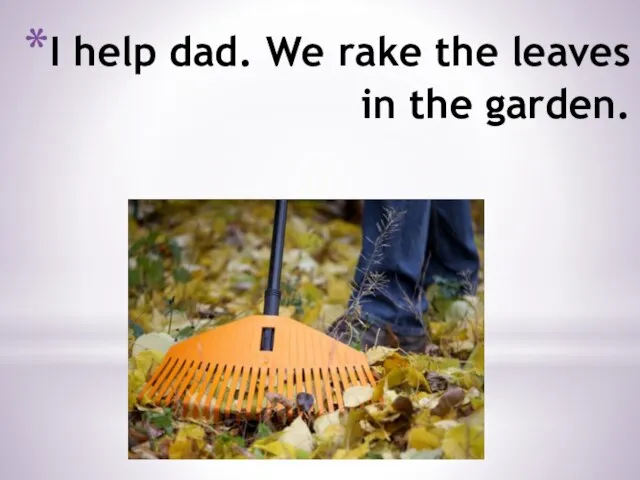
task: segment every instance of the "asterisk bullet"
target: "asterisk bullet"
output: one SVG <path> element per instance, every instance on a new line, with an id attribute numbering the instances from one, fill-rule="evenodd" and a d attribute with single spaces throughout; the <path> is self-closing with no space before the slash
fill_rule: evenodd
<path id="1" fill-rule="evenodd" d="M 47 36 L 43 35 L 43 30 L 44 29 L 40 28 L 36 31 L 34 28 L 30 28 L 30 35 L 26 35 L 26 40 L 30 42 L 30 47 L 33 48 L 37 44 L 39 48 L 43 47 L 43 41 L 47 40 Z"/>

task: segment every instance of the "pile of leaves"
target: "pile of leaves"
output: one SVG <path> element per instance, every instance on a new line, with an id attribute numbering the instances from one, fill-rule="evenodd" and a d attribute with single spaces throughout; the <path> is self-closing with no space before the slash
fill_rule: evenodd
<path id="1" fill-rule="evenodd" d="M 169 347 L 177 341 L 241 317 L 262 312 L 262 299 L 268 267 L 273 211 L 273 202 L 246 201 L 144 202 L 137 213 L 144 221 L 130 217 L 129 276 L 129 458 L 321 458 L 344 459 L 369 458 L 484 458 L 484 327 L 482 287 L 474 299 L 459 298 L 459 284 L 439 278 L 428 292 L 432 307 L 424 317 L 436 348 L 418 356 L 379 346 L 365 352 L 377 381 L 376 388 L 356 386 L 344 391 L 345 413 L 313 414 L 313 395 L 299 394 L 296 399 L 270 398 L 273 403 L 293 404 L 297 415 L 287 418 L 268 416 L 253 421 L 235 417 L 218 422 L 178 417 L 174 411 L 136 402 L 137 394 L 158 366 Z M 287 228 L 281 313 L 322 331 L 344 311 L 351 293 L 350 283 L 362 243 L 360 226 L 342 220 L 322 202 L 291 202 Z M 482 249 L 482 236 L 476 240 Z"/>

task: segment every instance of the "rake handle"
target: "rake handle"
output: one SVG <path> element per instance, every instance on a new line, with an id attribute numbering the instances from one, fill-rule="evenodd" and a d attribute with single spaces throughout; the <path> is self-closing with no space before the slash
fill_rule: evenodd
<path id="1" fill-rule="evenodd" d="M 281 295 L 280 287 L 284 248 L 286 219 L 287 215 L 287 200 L 277 200 L 275 206 L 274 225 L 272 237 L 270 260 L 267 288 L 265 291 L 264 304 L 264 315 L 278 315 Z"/>

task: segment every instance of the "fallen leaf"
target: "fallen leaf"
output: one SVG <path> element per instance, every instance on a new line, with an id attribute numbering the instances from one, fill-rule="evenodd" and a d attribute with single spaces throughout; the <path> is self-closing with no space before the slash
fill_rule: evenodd
<path id="1" fill-rule="evenodd" d="M 157 453 L 152 450 L 149 441 L 144 443 L 136 446 L 132 448 L 132 452 L 136 454 L 138 458 L 147 459 L 159 459 Z"/>
<path id="2" fill-rule="evenodd" d="M 347 303 L 351 295 L 352 290 L 350 285 L 348 281 L 340 279 L 335 277 L 331 277 L 328 281 L 327 285 L 328 299 L 329 303 L 343 304 Z"/>
<path id="3" fill-rule="evenodd" d="M 389 371 L 400 368 L 403 368 L 409 365 L 409 361 L 406 357 L 396 353 L 388 356 L 384 361 L 384 370 Z"/>
<path id="4" fill-rule="evenodd" d="M 169 447 L 169 459 L 194 459 L 199 458 L 202 450 L 205 444 L 204 439 L 205 433 L 202 427 L 195 425 L 185 425 L 179 430 L 175 440 Z"/>
<path id="5" fill-rule="evenodd" d="M 472 340 L 464 340 L 462 341 L 455 341 L 450 343 L 449 346 L 454 354 L 459 354 L 473 351 L 475 344 Z"/>
<path id="6" fill-rule="evenodd" d="M 396 390 L 393 390 L 389 389 L 385 391 L 384 390 L 383 398 L 384 404 L 388 404 L 387 405 L 391 404 L 392 405 L 400 395 Z"/>
<path id="7" fill-rule="evenodd" d="M 385 359 L 399 350 L 383 346 L 376 346 L 367 350 L 366 353 L 367 360 L 370 366 L 372 366 L 384 362 Z"/>
<path id="8" fill-rule="evenodd" d="M 364 434 L 359 422 L 366 417 L 366 412 L 360 409 L 356 409 L 349 412 L 346 419 L 344 441 L 346 446 L 357 444 L 363 438 Z"/>
<path id="9" fill-rule="evenodd" d="M 340 414 L 339 410 L 334 412 L 322 415 L 316 418 L 313 427 L 316 434 L 322 435 L 329 426 L 334 425 L 340 425 Z"/>
<path id="10" fill-rule="evenodd" d="M 484 344 L 478 344 L 474 349 L 468 359 L 465 366 L 466 370 L 471 370 L 480 375 L 484 375 Z"/>
<path id="11" fill-rule="evenodd" d="M 450 459 L 480 459 L 484 458 L 484 432 L 482 428 L 477 426 L 471 426 L 462 424 L 446 431 L 445 435 L 442 442 L 442 448 L 446 457 Z"/>
<path id="12" fill-rule="evenodd" d="M 295 458 L 295 447 L 277 440 L 265 444 L 255 445 L 255 447 L 277 458 Z"/>
<path id="13" fill-rule="evenodd" d="M 364 432 L 368 433 L 372 433 L 376 431 L 376 427 L 373 426 L 369 421 L 365 420 L 361 420 L 360 422 L 360 426 Z"/>
<path id="14" fill-rule="evenodd" d="M 460 423 L 454 420 L 441 420 L 439 421 L 434 423 L 433 426 L 440 429 L 445 430 L 456 427 L 460 425 Z"/>
<path id="15" fill-rule="evenodd" d="M 366 385 L 368 386 L 354 386 L 349 388 L 344 391 L 343 396 L 344 406 L 348 408 L 356 407 L 365 403 L 371 400 L 373 395 L 373 387 Z"/>
<path id="16" fill-rule="evenodd" d="M 444 376 L 434 372 L 429 372 L 426 377 L 426 380 L 429 386 L 430 391 L 434 393 L 446 390 L 448 386 L 448 381 Z"/>
<path id="17" fill-rule="evenodd" d="M 161 362 L 164 356 L 163 352 L 151 349 L 147 349 L 132 356 L 135 364 L 135 370 L 140 372 L 147 380 Z"/>
<path id="18" fill-rule="evenodd" d="M 443 452 L 441 449 L 427 450 L 420 450 L 410 449 L 401 453 L 400 456 L 401 459 L 423 459 L 421 460 L 430 459 L 436 459 L 441 458 Z"/>
<path id="19" fill-rule="evenodd" d="M 144 385 L 148 380 L 154 371 L 161 362 L 164 355 L 160 352 L 152 350 L 145 350 L 130 359 L 130 369 L 128 375 L 128 402 L 129 412 L 133 409 L 137 402 L 137 398 L 138 394 Z"/>
<path id="20" fill-rule="evenodd" d="M 130 443 L 133 443 L 133 445 L 137 445 L 142 443 L 148 441 L 149 437 L 147 434 L 140 432 L 133 428 L 129 428 L 129 435 Z"/>
<path id="21" fill-rule="evenodd" d="M 157 309 L 154 309 L 152 313 L 151 322 L 150 328 L 155 332 L 159 332 L 166 329 L 169 322 L 168 318 L 164 315 Z"/>
<path id="22" fill-rule="evenodd" d="M 153 350 L 165 354 L 172 345 L 176 344 L 172 336 L 166 333 L 159 332 L 155 332 L 142 335 L 137 338 L 133 346 L 132 353 L 133 357 L 146 350 Z"/>
<path id="23" fill-rule="evenodd" d="M 418 401 L 419 407 L 419 408 L 423 409 L 427 409 L 431 410 L 437 406 L 439 402 L 439 398 L 438 396 L 434 394 L 430 394 L 423 397 Z"/>
<path id="24" fill-rule="evenodd" d="M 473 305 L 468 300 L 457 300 L 452 302 L 446 312 L 445 317 L 445 321 L 449 329 L 453 328 L 464 322 L 473 321 L 476 316 L 476 311 Z"/>
<path id="25" fill-rule="evenodd" d="M 365 443 L 364 443 L 353 449 L 348 450 L 342 449 L 337 450 L 332 459 L 359 459 L 364 457 L 368 454 L 369 450 L 369 446 Z"/>
<path id="26" fill-rule="evenodd" d="M 425 427 L 414 427 L 408 433 L 408 447 L 417 450 L 429 450 L 437 448 L 440 446 L 440 438 Z"/>
<path id="27" fill-rule="evenodd" d="M 297 395 L 296 399 L 296 403 L 299 409 L 303 412 L 309 412 L 312 408 L 314 404 L 314 396 L 306 392 L 302 392 Z"/>
<path id="28" fill-rule="evenodd" d="M 322 329 L 326 329 L 328 327 L 340 317 L 345 311 L 345 306 L 340 304 L 331 304 L 327 303 L 323 304 L 318 321 L 314 324 Z"/>
<path id="29" fill-rule="evenodd" d="M 425 390 L 429 390 L 429 385 L 423 374 L 416 369 L 412 367 L 407 367 L 405 372 L 406 378 L 406 382 L 408 386 L 414 389 L 424 388 Z"/>
<path id="30" fill-rule="evenodd" d="M 471 426 L 483 428 L 484 424 L 484 408 L 481 408 L 476 411 L 469 415 L 469 416 L 462 419 L 461 422 Z"/>
<path id="31" fill-rule="evenodd" d="M 444 417 L 449 411 L 463 401 L 465 394 L 464 390 L 459 387 L 454 387 L 444 392 L 440 398 L 437 405 L 432 410 L 432 414 L 436 415 L 440 417 Z"/>
<path id="32" fill-rule="evenodd" d="M 402 414 L 395 411 L 392 407 L 388 406 L 375 405 L 369 405 L 365 407 L 365 412 L 377 423 L 388 423 L 392 422 L 396 420 L 402 416 Z"/>
<path id="33" fill-rule="evenodd" d="M 294 306 L 286 306 L 284 307 L 280 307 L 279 314 L 279 315 L 284 317 L 293 318 L 296 310 Z"/>
<path id="34" fill-rule="evenodd" d="M 398 396 L 393 402 L 392 407 L 398 412 L 403 413 L 406 415 L 411 416 L 414 410 L 413 408 L 413 404 L 410 399 L 404 396 Z"/>
<path id="35" fill-rule="evenodd" d="M 297 449 L 309 453 L 313 450 L 314 442 L 311 432 L 307 425 L 301 417 L 297 417 L 291 425 L 284 430 L 280 439 L 281 442 L 292 446 Z"/>
<path id="36" fill-rule="evenodd" d="M 318 301 L 314 307 L 305 311 L 301 319 L 302 323 L 310 326 L 317 322 L 320 316 L 322 310 L 323 304 Z"/>

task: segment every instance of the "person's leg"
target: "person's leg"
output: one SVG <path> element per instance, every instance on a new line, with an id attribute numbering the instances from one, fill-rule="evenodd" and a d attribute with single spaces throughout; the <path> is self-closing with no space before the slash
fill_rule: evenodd
<path id="1" fill-rule="evenodd" d="M 354 278 L 355 288 L 349 305 L 357 308 L 359 318 L 367 327 L 360 339 L 365 348 L 374 344 L 390 344 L 387 335 L 390 328 L 404 350 L 423 351 L 426 345 L 426 334 L 421 314 L 427 307 L 425 295 L 421 295 L 421 306 L 414 303 L 422 284 L 421 279 L 427 246 L 430 211 L 430 200 L 373 200 L 364 202 L 363 219 L 363 244 Z M 362 296 L 362 291 L 367 289 L 367 278 L 373 275 L 384 275 L 384 286 L 370 295 Z M 345 337 L 343 318 L 329 330 L 330 335 Z M 385 235 L 385 227 L 389 222 L 393 225 Z"/>
<path id="2" fill-rule="evenodd" d="M 480 264 L 478 251 L 475 243 L 470 200 L 433 200 L 431 204 L 431 214 L 427 256 L 428 260 L 428 265 L 424 281 L 424 289 L 435 282 L 435 277 L 440 277 L 459 284 L 461 288 L 459 294 L 464 295 L 474 295 L 477 289 Z"/>

